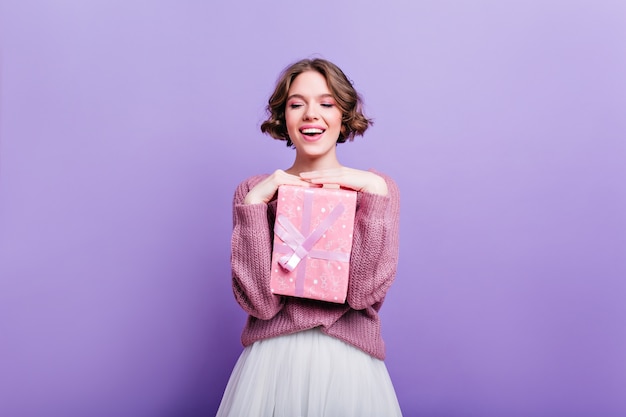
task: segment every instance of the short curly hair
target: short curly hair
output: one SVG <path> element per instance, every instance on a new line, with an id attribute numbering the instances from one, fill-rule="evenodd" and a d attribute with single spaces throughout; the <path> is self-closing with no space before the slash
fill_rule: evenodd
<path id="1" fill-rule="evenodd" d="M 261 131 L 278 140 L 285 140 L 288 147 L 292 148 L 293 144 L 289 137 L 286 126 L 285 113 L 288 92 L 294 79 L 303 72 L 310 71 L 315 71 L 321 74 L 326 80 L 328 87 L 342 114 L 342 124 L 337 143 L 342 143 L 353 140 L 356 135 L 362 136 L 369 126 L 373 124 L 373 120 L 366 118 L 362 111 L 362 100 L 350 81 L 339 67 L 327 60 L 319 58 L 313 59 L 304 59 L 296 62 L 285 68 L 278 79 L 275 89 L 268 102 L 266 109 L 268 117 L 261 125 Z"/>

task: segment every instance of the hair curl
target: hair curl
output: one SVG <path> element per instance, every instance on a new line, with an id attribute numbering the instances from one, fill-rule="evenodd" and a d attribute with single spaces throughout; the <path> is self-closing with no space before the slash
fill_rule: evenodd
<path id="1" fill-rule="evenodd" d="M 278 140 L 285 140 L 288 147 L 292 148 L 293 144 L 289 137 L 286 126 L 285 111 L 288 92 L 294 79 L 303 72 L 310 71 L 315 71 L 321 74 L 326 80 L 328 87 L 342 114 L 342 124 L 337 143 L 342 143 L 353 140 L 356 135 L 362 136 L 369 126 L 373 124 L 373 120 L 366 118 L 362 111 L 362 100 L 350 81 L 338 66 L 324 59 L 316 58 L 314 59 L 303 59 L 292 64 L 283 70 L 276 84 L 275 89 L 268 102 L 266 109 L 268 117 L 261 125 L 261 131 Z"/>

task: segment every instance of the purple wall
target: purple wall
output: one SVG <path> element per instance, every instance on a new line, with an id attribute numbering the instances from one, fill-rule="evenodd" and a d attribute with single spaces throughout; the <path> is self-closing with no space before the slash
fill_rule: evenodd
<path id="1" fill-rule="evenodd" d="M 293 60 L 317 53 L 338 63 L 354 81 L 377 123 L 364 138 L 339 147 L 343 163 L 362 168 L 375 167 L 396 177 L 402 192 L 401 263 L 382 314 L 390 371 L 406 416 L 461 417 L 626 416 L 626 74 L 626 4 L 620 1 L 390 1 L 247 2 L 94 0 L 90 1 L 0 1 L 0 13 L 0 415 L 16 417 L 196 417 L 213 415 L 241 346 L 238 338 L 245 318 L 232 296 L 229 273 L 230 205 L 235 185 L 249 175 L 289 166 L 293 151 L 259 133 L 264 105 L 279 71 Z"/>

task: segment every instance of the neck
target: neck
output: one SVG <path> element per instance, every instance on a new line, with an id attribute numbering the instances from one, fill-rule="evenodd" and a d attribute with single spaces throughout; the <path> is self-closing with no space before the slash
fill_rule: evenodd
<path id="1" fill-rule="evenodd" d="M 342 166 L 334 154 L 332 158 L 328 156 L 324 158 L 300 158 L 297 156 L 292 166 L 285 171 L 294 175 L 298 175 L 303 172 L 317 171 L 327 169 L 338 168 Z"/>

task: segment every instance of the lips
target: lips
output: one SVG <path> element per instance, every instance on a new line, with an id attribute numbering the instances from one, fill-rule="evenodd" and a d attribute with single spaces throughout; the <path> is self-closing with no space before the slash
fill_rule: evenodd
<path id="1" fill-rule="evenodd" d="M 299 129 L 302 134 L 303 138 L 308 141 L 314 141 L 318 140 L 325 131 L 326 129 L 323 128 L 319 126 L 304 126 Z"/>

